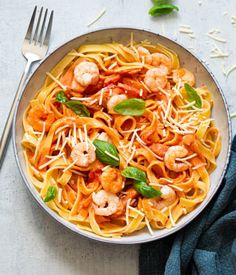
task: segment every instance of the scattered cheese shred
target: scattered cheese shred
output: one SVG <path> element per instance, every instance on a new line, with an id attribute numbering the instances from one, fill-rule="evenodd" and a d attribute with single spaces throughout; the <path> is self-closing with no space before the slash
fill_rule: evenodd
<path id="1" fill-rule="evenodd" d="M 40 166 L 39 165 L 39 170 L 43 169 L 44 168 L 55 161 L 56 160 L 60 158 L 61 157 L 63 156 L 61 155 L 65 153 L 59 153 L 59 154 L 47 162 L 43 164 Z"/>
<path id="2" fill-rule="evenodd" d="M 202 163 L 200 164 L 193 167 L 192 166 L 192 170 L 195 170 L 202 167 L 206 166 L 206 163 Z"/>
<path id="3" fill-rule="evenodd" d="M 147 217 L 145 215 L 145 222 L 149 231 L 150 235 L 154 235 L 153 231 L 151 227 Z"/>
<path id="4" fill-rule="evenodd" d="M 99 100 L 99 105 L 102 105 L 103 98 L 104 90 L 103 88 L 101 91 L 101 92 Z"/>
<path id="5" fill-rule="evenodd" d="M 235 112 L 231 114 L 230 115 L 231 119 L 232 118 L 236 117 L 236 112 Z"/>
<path id="6" fill-rule="evenodd" d="M 70 169 L 70 168 L 74 166 L 74 165 L 79 159 L 78 158 L 76 159 L 62 171 L 65 172 Z"/>
<path id="7" fill-rule="evenodd" d="M 171 223 L 173 227 L 176 225 L 173 219 L 171 211 L 171 207 L 169 207 L 168 211 L 169 209 L 169 216 Z"/>
<path id="8" fill-rule="evenodd" d="M 236 16 L 234 15 L 232 15 L 231 20 L 232 25 L 235 26 L 236 26 Z"/>
<path id="9" fill-rule="evenodd" d="M 223 52 L 220 48 L 215 45 L 215 46 L 211 51 L 212 55 L 211 53 L 210 58 L 224 58 L 229 56 L 229 53 L 225 52 Z"/>
<path id="10" fill-rule="evenodd" d="M 104 167 L 100 170 L 104 171 L 109 168 L 110 168 L 110 165 L 108 165 Z"/>
<path id="11" fill-rule="evenodd" d="M 109 156 L 115 160 L 119 161 L 119 158 L 113 155 L 107 151 L 105 149 L 104 153 Z"/>
<path id="12" fill-rule="evenodd" d="M 36 146 L 35 152 L 33 157 L 33 161 L 35 162 L 39 149 L 41 143 L 44 135 L 45 133 L 45 129 L 46 125 L 44 121 L 43 124 L 43 128 L 40 138 L 39 136 L 38 142 Z"/>
<path id="13" fill-rule="evenodd" d="M 223 38 L 219 36 L 220 31 L 216 29 L 212 29 L 214 30 L 210 30 L 207 34 L 207 36 L 214 40 L 222 43 L 226 43 L 226 40 Z"/>
<path id="14" fill-rule="evenodd" d="M 97 16 L 97 17 L 92 20 L 87 26 L 89 27 L 99 20 L 105 13 L 106 11 L 105 7 L 102 11 L 101 9 L 101 11 Z"/>
<path id="15" fill-rule="evenodd" d="M 63 126 L 58 128 L 55 132 L 56 135 L 64 129 L 68 127 L 71 127 L 67 124 Z"/>
<path id="16" fill-rule="evenodd" d="M 58 79 L 54 77 L 51 73 L 47 72 L 45 73 L 56 83 L 64 90 L 66 90 L 66 86 L 61 83 Z"/>
<path id="17" fill-rule="evenodd" d="M 88 153 L 88 146 L 89 148 L 88 140 L 87 129 L 86 125 L 83 126 L 84 130 L 84 138 L 86 145 L 86 149 Z"/>
<path id="18" fill-rule="evenodd" d="M 61 203 L 62 195 L 62 188 L 59 188 L 58 191 L 58 202 Z"/>

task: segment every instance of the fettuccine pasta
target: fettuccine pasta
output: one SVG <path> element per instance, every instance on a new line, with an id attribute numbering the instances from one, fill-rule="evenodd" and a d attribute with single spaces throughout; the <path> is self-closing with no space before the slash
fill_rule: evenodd
<path id="1" fill-rule="evenodd" d="M 24 114 L 23 120 L 24 134 L 22 142 L 27 170 L 33 184 L 46 204 L 63 218 L 79 228 L 104 237 L 121 237 L 147 227 L 151 234 L 156 230 L 173 227 L 181 217 L 194 210 L 205 198 L 209 190 L 209 175 L 216 167 L 216 159 L 221 149 L 221 140 L 219 131 L 211 117 L 212 99 L 210 91 L 205 86 L 195 87 L 195 77 L 192 72 L 180 66 L 179 59 L 175 52 L 161 45 L 153 45 L 147 42 L 135 43 L 131 40 L 128 46 L 117 43 L 83 45 L 67 54 L 47 75 L 45 82 L 29 105 Z"/>

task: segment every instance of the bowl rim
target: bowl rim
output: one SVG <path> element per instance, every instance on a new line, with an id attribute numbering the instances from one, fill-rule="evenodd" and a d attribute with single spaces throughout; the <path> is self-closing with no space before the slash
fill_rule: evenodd
<path id="1" fill-rule="evenodd" d="M 161 239 L 175 233 L 185 227 L 191 222 L 206 208 L 217 192 L 222 183 L 222 181 L 227 169 L 230 157 L 230 150 L 232 142 L 232 126 L 228 104 L 222 89 L 218 81 L 212 72 L 199 56 L 192 52 L 180 43 L 172 39 L 158 33 L 156 33 L 148 29 L 128 27 L 113 27 L 109 28 L 97 28 L 92 31 L 83 33 L 61 44 L 57 47 L 54 47 L 51 52 L 36 65 L 31 72 L 24 84 L 14 112 L 12 127 L 13 140 L 12 138 L 14 153 L 18 169 L 19 170 L 24 183 L 28 190 L 37 202 L 53 220 L 57 221 L 60 225 L 74 233 L 92 240 L 110 244 L 123 244 L 128 245 L 145 243 Z M 31 182 L 29 182 L 22 168 L 18 154 L 16 142 L 16 117 L 20 103 L 27 85 L 37 72 L 38 68 L 53 54 L 80 37 L 87 36 L 102 31 L 115 31 L 113 30 L 138 31 L 143 31 L 152 35 L 163 38 L 168 41 L 180 47 L 197 60 L 207 71 L 213 80 L 218 90 L 223 101 L 227 116 L 228 145 L 227 149 L 226 160 L 223 167 L 215 189 L 209 197 L 198 206 L 196 212 L 187 220 L 183 224 L 177 225 L 169 231 L 157 236 L 150 236 L 142 240 L 128 240 L 124 237 L 118 238 L 120 239 L 106 238 L 75 227 L 75 225 L 67 221 L 61 217 L 46 205 L 40 197 Z"/>

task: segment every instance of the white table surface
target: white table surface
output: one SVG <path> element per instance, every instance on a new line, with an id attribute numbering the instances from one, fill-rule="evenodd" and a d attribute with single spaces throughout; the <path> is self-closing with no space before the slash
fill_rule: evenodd
<path id="1" fill-rule="evenodd" d="M 50 51 L 64 42 L 80 34 L 97 28 L 123 26 L 142 28 L 161 33 L 180 42 L 209 63 L 210 68 L 218 79 L 225 93 L 231 112 L 236 111 L 236 70 L 226 79 L 221 70 L 222 62 L 227 68 L 236 63 L 236 26 L 231 25 L 231 16 L 236 14 L 236 5 L 235 0 L 204 0 L 198 1 L 180 0 L 175 2 L 180 8 L 180 13 L 165 16 L 160 18 L 151 18 L 147 12 L 151 5 L 151 0 L 88 0 L 84 1 L 78 0 L 40 0 L 0 0 L 0 86 L 1 90 L 0 97 L 0 134 L 3 129 L 6 118 L 21 74 L 25 65 L 25 61 L 21 54 L 20 50 L 23 39 L 34 5 L 43 6 L 55 10 L 55 19 L 53 23 Z M 12 143 L 10 143 L 4 164 L 0 172 L 0 274 L 36 274 L 70 274 L 89 275 L 138 274 L 138 245 L 126 246 L 116 246 L 97 243 L 73 234 L 55 222 L 37 205 L 25 187 L 18 171 L 13 153 Z M 224 59 L 211 59 L 209 56 L 214 43 L 218 45 L 221 49 L 230 53 L 230 57 Z M 207 31 L 213 28 L 221 30 L 221 36 L 226 39 L 227 43 L 215 42 L 206 35 Z M 197 39 L 191 39 L 187 35 L 178 33 L 178 29 L 180 24 L 190 24 Z M 105 15 L 95 24 L 90 27 L 86 26 L 103 8 L 107 9 Z M 234 122 L 232 133 L 236 133 L 236 123 Z"/>

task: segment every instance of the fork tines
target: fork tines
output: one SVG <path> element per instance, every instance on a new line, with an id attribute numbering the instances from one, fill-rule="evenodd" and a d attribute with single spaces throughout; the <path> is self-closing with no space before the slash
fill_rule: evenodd
<path id="1" fill-rule="evenodd" d="M 45 26 L 47 19 L 48 10 L 47 8 L 44 14 L 43 19 L 43 21 L 41 25 L 41 20 L 43 12 L 43 7 L 41 7 L 38 18 L 38 19 L 39 20 L 35 20 L 36 17 L 37 10 L 37 6 L 35 6 L 30 22 L 28 28 L 25 38 L 31 43 L 42 45 L 48 45 L 51 32 L 53 19 L 53 15 L 54 11 L 52 10 L 50 14 L 46 31 L 45 30 Z M 35 21 L 37 21 L 37 23 L 35 29 L 34 31 L 34 29 Z"/>

